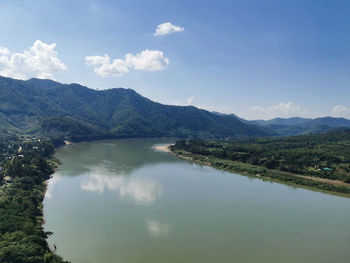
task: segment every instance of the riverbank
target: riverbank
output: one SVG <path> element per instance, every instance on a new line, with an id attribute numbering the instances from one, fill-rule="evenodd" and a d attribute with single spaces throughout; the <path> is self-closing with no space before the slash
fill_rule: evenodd
<path id="1" fill-rule="evenodd" d="M 173 144 L 165 144 L 161 145 L 156 145 L 152 147 L 154 149 L 158 151 L 164 152 L 167 153 L 172 153 L 171 148 L 170 150 L 170 146 Z"/>
<path id="2" fill-rule="evenodd" d="M 311 190 L 324 192 L 338 195 L 350 198 L 350 185 L 337 180 L 331 180 L 323 178 L 306 176 L 270 169 L 266 169 L 265 167 L 253 165 L 241 162 L 221 159 L 211 156 L 207 156 L 195 154 L 185 151 L 173 150 L 171 146 L 168 146 L 167 150 L 174 155 L 180 158 L 195 162 L 202 165 L 206 165 L 218 169 L 233 173 L 237 173 L 243 175 L 259 179 L 273 181 L 298 187 L 306 188 Z"/>
<path id="3" fill-rule="evenodd" d="M 53 156 L 55 148 L 50 141 L 37 141 L 35 142 L 23 143 L 22 156 L 13 158 L 5 164 L 3 173 L 11 178 L 11 182 L 1 185 L 0 208 L 0 262 L 36 262 L 67 263 L 50 250 L 47 239 L 51 232 L 44 231 L 43 225 L 45 221 L 43 214 L 43 204 L 47 183 L 51 176 L 54 172 L 57 164 Z"/>

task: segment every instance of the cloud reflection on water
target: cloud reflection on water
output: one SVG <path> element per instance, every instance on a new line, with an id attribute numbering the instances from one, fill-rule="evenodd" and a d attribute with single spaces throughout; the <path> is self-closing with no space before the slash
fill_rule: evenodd
<path id="1" fill-rule="evenodd" d="M 98 166 L 90 169 L 90 173 L 84 177 L 88 177 L 82 180 L 80 187 L 83 191 L 98 192 L 101 194 L 107 190 L 113 192 L 118 191 L 120 197 L 126 198 L 130 198 L 137 203 L 144 204 L 151 204 L 155 203 L 156 199 L 161 195 L 161 186 L 155 181 L 151 179 L 143 177 L 130 176 L 126 176 L 118 174 L 102 167 Z"/>
<path id="2" fill-rule="evenodd" d="M 155 220 L 146 220 L 146 227 L 150 235 L 154 237 L 158 237 L 165 234 L 169 233 L 170 229 L 170 226 L 167 224 L 165 224 Z"/>
<path id="3" fill-rule="evenodd" d="M 56 175 L 54 176 L 49 180 L 48 180 L 46 192 L 45 191 L 45 196 L 46 198 L 51 199 L 55 184 L 59 182 L 61 180 L 61 176 L 60 175 Z"/>
<path id="4" fill-rule="evenodd" d="M 142 203 L 155 203 L 157 196 L 158 198 L 161 194 L 161 187 L 154 181 L 148 180 L 150 179 L 140 178 L 134 178 L 129 180 L 125 184 L 121 184 L 120 190 L 119 192 L 120 196 L 125 197 L 130 197 L 134 198 L 135 201 Z"/>

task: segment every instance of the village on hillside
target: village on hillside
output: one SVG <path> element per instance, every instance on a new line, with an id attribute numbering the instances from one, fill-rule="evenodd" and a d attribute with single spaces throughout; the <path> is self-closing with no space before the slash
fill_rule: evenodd
<path id="1" fill-rule="evenodd" d="M 33 150 L 37 150 L 40 148 L 36 145 L 41 142 L 42 139 L 35 136 L 24 137 L 24 136 L 19 138 L 15 136 L 3 136 L 0 145 L 0 185 L 10 183 L 14 180 L 10 175 L 6 174 L 5 169 L 4 169 L 7 162 L 13 162 L 17 158 L 24 158 L 26 153 L 29 149 Z"/>

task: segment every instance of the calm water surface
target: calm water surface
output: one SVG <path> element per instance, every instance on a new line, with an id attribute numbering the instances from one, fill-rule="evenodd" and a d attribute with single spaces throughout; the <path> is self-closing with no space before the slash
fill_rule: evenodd
<path id="1" fill-rule="evenodd" d="M 114 140 L 78 144 L 63 148 L 56 154 L 62 163 L 49 184 L 44 203 L 44 212 L 46 220 L 45 230 L 54 232 L 48 242 L 57 246 L 57 253 L 73 263 L 100 263 L 119 262 L 123 263 L 206 262 L 294 262 L 350 262 L 350 199 L 269 182 L 229 173 L 198 165 L 152 149 L 153 145 L 166 142 L 158 140 Z"/>

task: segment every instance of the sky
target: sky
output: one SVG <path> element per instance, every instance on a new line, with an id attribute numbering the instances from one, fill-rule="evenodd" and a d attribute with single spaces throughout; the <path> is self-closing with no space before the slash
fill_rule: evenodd
<path id="1" fill-rule="evenodd" d="M 247 119 L 270 119 L 276 117 L 315 117 L 330 116 L 350 118 L 350 1 L 326 0 L 230 0 L 201 1 L 187 0 L 168 1 L 164 0 L 123 0 L 86 1 L 70 0 L 39 0 L 33 1 L 1 0 L 0 5 L 0 75 L 22 79 L 37 78 L 49 78 L 64 83 L 78 83 L 94 89 L 107 89 L 120 87 L 133 89 L 142 95 L 160 103 L 179 105 L 191 105 L 208 110 L 234 114 Z"/>

